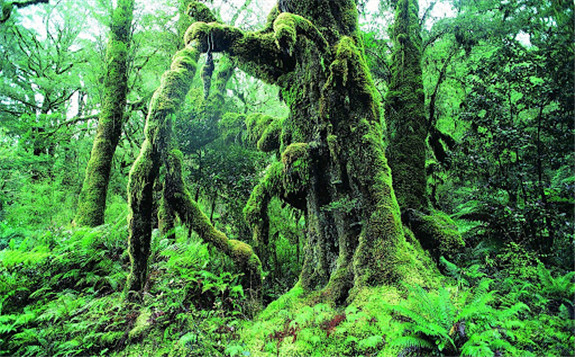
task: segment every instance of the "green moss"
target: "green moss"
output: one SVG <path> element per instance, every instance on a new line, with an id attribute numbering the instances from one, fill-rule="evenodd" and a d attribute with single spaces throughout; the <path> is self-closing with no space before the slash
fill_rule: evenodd
<path id="1" fill-rule="evenodd" d="M 461 251 L 465 245 L 460 233 L 458 232 L 456 223 L 446 214 L 438 211 L 434 211 L 429 214 L 425 214 L 414 210 L 408 210 L 405 214 L 407 224 L 411 229 L 416 237 L 424 248 L 430 251 L 431 255 L 437 260 L 442 256 L 446 257 L 448 260 Z"/>
<path id="2" fill-rule="evenodd" d="M 282 131 L 283 123 L 283 119 L 275 118 L 266 126 L 261 136 L 257 142 L 257 147 L 260 151 L 265 152 L 270 152 L 274 151 L 279 150 L 280 146 L 280 136 Z"/>
<path id="3" fill-rule="evenodd" d="M 149 309 L 145 309 L 140 312 L 133 327 L 128 334 L 128 338 L 131 340 L 139 340 L 145 337 L 148 331 L 150 331 L 152 327 L 152 323 L 150 321 L 152 314 Z"/>
<path id="4" fill-rule="evenodd" d="M 272 198 L 281 196 L 281 182 L 282 166 L 280 162 L 275 162 L 268 167 L 264 176 L 253 190 L 243 211 L 247 222 L 252 230 L 253 236 L 253 240 L 256 245 L 256 249 L 258 253 L 263 259 L 267 259 L 267 247 L 269 239 L 269 225 L 268 206 Z"/>
<path id="5" fill-rule="evenodd" d="M 270 116 L 258 113 L 254 113 L 247 116 L 245 120 L 246 125 L 248 133 L 248 141 L 255 146 L 263 135 L 267 128 L 274 120 L 274 118 Z"/>
<path id="6" fill-rule="evenodd" d="M 89 162 L 87 166 L 75 220 L 75 225 L 92 227 L 104 224 L 104 214 L 106 205 L 107 191 L 110 176 L 112 160 L 121 135 L 124 119 L 124 112 L 128 90 L 128 80 L 127 65 L 130 37 L 130 30 L 134 4 L 133 0 L 121 0 L 114 11 L 112 22 L 110 26 L 110 39 L 107 46 L 106 59 L 107 69 L 104 84 L 101 112 Z"/>
<path id="7" fill-rule="evenodd" d="M 281 155 L 283 166 L 283 183 L 286 196 L 287 195 L 301 195 L 306 189 L 310 181 L 310 159 L 307 143 L 293 143 L 286 147 L 286 148 Z"/>
<path id="8" fill-rule="evenodd" d="M 208 22 L 215 22 L 216 18 L 215 17 L 210 10 L 205 4 L 194 1 L 188 4 L 187 13 L 189 16 L 197 21 Z"/>
<path id="9" fill-rule="evenodd" d="M 153 183 L 157 177 L 171 132 L 171 119 L 175 111 L 181 104 L 189 88 L 196 69 L 196 65 L 200 52 L 195 48 L 188 48 L 177 52 L 173 58 L 171 68 L 164 75 L 160 86 L 154 94 L 151 101 L 144 131 L 145 139 L 139 154 L 130 171 L 128 187 L 129 227 L 128 249 L 131 265 L 125 292 L 139 291 L 143 288 L 147 275 L 147 263 L 150 252 L 151 229 L 151 217 L 154 203 L 153 194 Z M 178 157 L 179 153 L 173 152 L 171 157 Z"/>
<path id="10" fill-rule="evenodd" d="M 428 207 L 427 192 L 427 179 L 425 170 L 427 126 L 424 104 L 425 104 L 421 67 L 421 40 L 417 1 L 409 0 L 400 0 L 396 7 L 395 23 L 392 29 L 393 38 L 392 73 L 389 89 L 385 101 L 385 117 L 389 133 L 390 142 L 388 148 L 388 155 L 393 173 L 395 189 L 401 209 L 412 208 L 418 210 L 424 210 Z"/>

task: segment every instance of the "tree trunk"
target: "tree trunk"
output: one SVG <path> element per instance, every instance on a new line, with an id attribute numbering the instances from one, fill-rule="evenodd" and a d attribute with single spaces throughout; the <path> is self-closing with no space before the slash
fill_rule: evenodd
<path id="1" fill-rule="evenodd" d="M 387 151 L 389 155 L 393 178 L 393 184 L 402 212 L 402 219 L 405 225 L 410 228 L 423 247 L 437 260 L 443 255 L 451 256 L 463 246 L 463 241 L 453 221 L 445 214 L 431 211 L 427 189 L 426 157 L 427 151 L 428 121 L 424 110 L 425 100 L 421 66 L 422 46 L 420 21 L 418 17 L 419 9 L 417 0 L 398 0 L 395 9 L 395 21 L 392 27 L 393 48 L 391 80 L 385 103 L 385 115 L 388 126 L 390 141 Z M 436 149 L 444 149 L 438 139 L 443 136 L 436 128 L 432 128 L 435 140 L 432 141 Z M 429 123 L 433 122 L 435 103 L 436 90 L 432 95 L 431 117 Z M 438 81 L 438 86 L 447 68 L 445 64 Z M 446 61 L 448 64 L 451 54 Z"/>
<path id="2" fill-rule="evenodd" d="M 197 63 L 201 49 L 205 50 L 201 44 L 195 41 L 190 41 L 185 49 L 178 51 L 172 61 L 171 69 L 164 74 L 160 86 L 154 94 L 146 121 L 145 140 L 131 170 L 128 188 L 130 214 L 129 219 L 129 251 L 131 267 L 126 288 L 127 293 L 140 292 L 143 288 L 147 278 L 147 262 L 150 252 L 151 228 L 150 221 L 153 205 L 153 183 L 158 177 L 159 169 L 163 165 L 166 170 L 164 189 L 166 201 L 182 220 L 203 239 L 228 255 L 245 274 L 245 285 L 256 299 L 259 295 L 262 277 L 260 261 L 248 244 L 235 240 L 230 240 L 221 232 L 215 229 L 207 217 L 203 214 L 185 186 L 181 177 L 181 153 L 175 150 L 169 150 L 172 122 L 188 91 L 197 68 Z M 199 4 L 191 9 L 193 14 L 209 21 L 215 21 L 214 15 L 204 12 L 205 5 Z M 204 11 L 201 13 L 193 13 L 195 8 Z"/>
<path id="3" fill-rule="evenodd" d="M 76 225 L 95 226 L 103 224 L 106 201 L 107 191 L 113 157 L 122 132 L 128 87 L 128 57 L 131 34 L 131 26 L 134 4 L 134 0 L 119 0 L 117 8 L 113 12 L 110 27 L 110 38 L 107 46 L 106 61 L 108 65 L 104 83 L 104 89 L 101 115 L 99 119 L 98 127 L 86 173 L 75 219 Z"/>
<path id="4" fill-rule="evenodd" d="M 342 302 L 365 286 L 391 283 L 408 274 L 418 274 L 405 259 L 405 243 L 399 209 L 392 187 L 390 171 L 385 157 L 378 95 L 367 67 L 357 27 L 356 1 L 315 0 L 311 1 L 282 1 L 282 9 L 290 12 L 280 12 L 276 6 L 269 16 L 266 28 L 259 32 L 244 32 L 233 27 L 217 24 L 196 23 L 188 30 L 187 41 L 200 41 L 202 51 L 224 52 L 233 57 L 245 71 L 280 87 L 282 96 L 290 109 L 290 115 L 278 125 L 277 121 L 270 122 L 258 143 L 269 142 L 264 148 L 270 152 L 273 137 L 280 139 L 277 144 L 282 160 L 275 165 L 254 193 L 261 197 L 278 196 L 291 205 L 304 211 L 307 227 L 303 270 L 299 281 L 305 289 L 317 291 L 326 300 Z M 252 195 L 248 211 L 259 212 L 262 201 Z"/>
<path id="5" fill-rule="evenodd" d="M 399 0 L 396 5 L 396 12 L 395 21 L 392 27 L 393 48 L 391 80 L 386 98 L 385 116 L 388 126 L 390 142 L 387 151 L 393 176 L 393 184 L 400 206 L 404 209 L 408 208 L 423 211 L 428 210 L 427 179 L 425 170 L 426 154 L 427 124 L 424 106 L 425 100 L 423 86 L 421 66 L 421 29 L 418 16 L 419 8 L 417 0 Z"/>

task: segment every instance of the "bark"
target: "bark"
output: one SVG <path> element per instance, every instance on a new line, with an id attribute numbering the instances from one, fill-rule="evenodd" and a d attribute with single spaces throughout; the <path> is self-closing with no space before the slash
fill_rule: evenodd
<path id="1" fill-rule="evenodd" d="M 113 157 L 121 135 L 123 126 L 128 88 L 128 58 L 131 36 L 131 27 L 134 5 L 134 0 L 119 0 L 117 8 L 113 11 L 110 29 L 110 38 L 107 46 L 106 61 L 108 65 L 104 83 L 104 88 L 102 108 L 90 158 L 88 163 L 75 219 L 76 225 L 91 226 L 97 226 L 104 223 L 104 215 L 106 204 L 107 191 Z"/>

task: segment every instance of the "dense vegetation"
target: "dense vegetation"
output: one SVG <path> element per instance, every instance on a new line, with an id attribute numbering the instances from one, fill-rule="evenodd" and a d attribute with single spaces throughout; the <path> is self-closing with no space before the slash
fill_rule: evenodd
<path id="1" fill-rule="evenodd" d="M 0 356 L 575 356 L 574 204 L 575 16 L 572 1 L 418 0 L 309 0 L 305 1 L 221 0 L 109 1 L 0 1 Z"/>

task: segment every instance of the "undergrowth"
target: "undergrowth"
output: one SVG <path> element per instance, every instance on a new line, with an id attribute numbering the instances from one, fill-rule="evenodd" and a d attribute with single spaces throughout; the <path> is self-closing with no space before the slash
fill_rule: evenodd
<path id="1" fill-rule="evenodd" d="M 253 311 L 228 258 L 219 254 L 183 229 L 177 228 L 175 240 L 154 232 L 148 280 L 138 303 L 128 303 L 123 293 L 128 265 L 126 250 L 127 228 L 124 219 L 116 223 L 95 228 L 26 231 L 0 224 L 0 237 L 4 243 L 0 255 L 0 354 L 14 356 L 393 356 L 565 356 L 574 354 L 574 272 L 549 271 L 541 262 L 517 245 L 510 245 L 496 253 L 477 253 L 467 266 L 459 266 L 443 259 L 444 284 L 436 289 L 414 285 L 399 287 L 365 287 L 348 306 L 336 306 L 320 303 L 298 285 L 259 312 Z"/>

